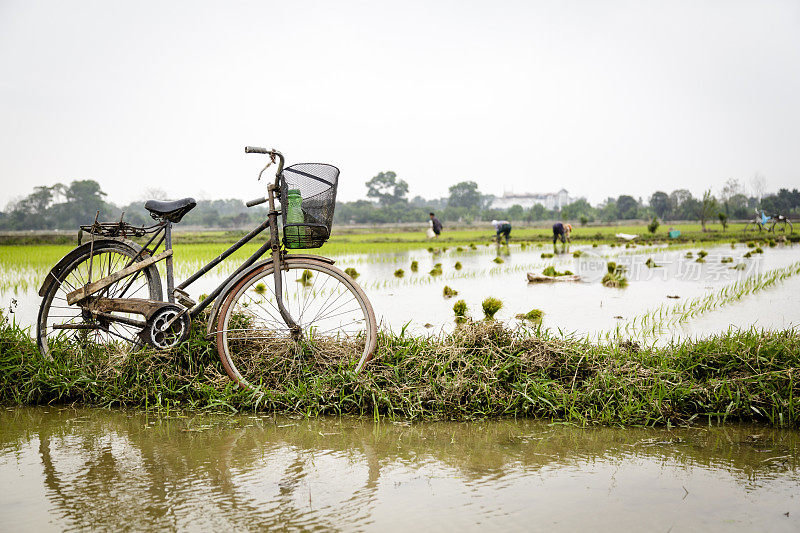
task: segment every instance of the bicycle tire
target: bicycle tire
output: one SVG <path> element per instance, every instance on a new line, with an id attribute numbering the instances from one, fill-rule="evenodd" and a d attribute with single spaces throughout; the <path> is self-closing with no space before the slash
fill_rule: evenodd
<path id="1" fill-rule="evenodd" d="M 122 341 L 127 345 L 139 345 L 138 333 L 141 329 L 107 320 L 94 318 L 76 306 L 67 305 L 66 294 L 84 285 L 88 278 L 90 256 L 94 257 L 91 261 L 92 280 L 96 280 L 120 270 L 139 252 L 135 247 L 120 241 L 103 241 L 96 243 L 92 252 L 87 250 L 79 255 L 60 272 L 43 297 L 37 320 L 37 343 L 40 351 L 44 357 L 51 358 L 50 345 L 53 341 L 78 342 L 85 347 L 92 344 L 106 344 L 110 341 Z M 128 283 L 133 279 L 132 285 L 123 296 L 130 298 L 144 298 L 160 301 L 162 297 L 161 279 L 156 266 L 151 265 L 137 273 L 124 277 L 102 292 L 107 297 L 118 297 Z M 74 327 L 87 329 L 53 329 L 58 324 L 70 324 Z M 131 317 L 141 320 L 141 316 L 122 313 L 111 313 L 116 316 Z"/>
<path id="2" fill-rule="evenodd" d="M 297 260 L 287 259 L 281 270 L 283 284 L 282 297 L 286 308 L 303 331 L 303 341 L 292 340 L 291 333 L 280 315 L 275 301 L 273 264 L 270 262 L 255 268 L 226 293 L 219 311 L 216 334 L 217 351 L 227 374 L 244 389 L 256 391 L 272 387 L 286 379 L 301 356 L 308 356 L 351 360 L 359 358 L 354 371 L 359 372 L 373 356 L 377 340 L 377 324 L 372 306 L 362 289 L 344 272 L 326 263 L 307 259 Z M 347 292 L 350 298 L 340 301 Z M 303 282 L 306 272 L 312 273 Z"/>
<path id="3" fill-rule="evenodd" d="M 770 232 L 774 234 L 778 232 L 786 234 L 786 230 L 788 225 L 789 231 L 788 233 L 792 233 L 793 229 L 791 222 L 787 220 L 776 221 L 770 228 Z M 780 229 L 776 228 L 780 227 Z"/>
<path id="4" fill-rule="evenodd" d="M 744 232 L 747 232 L 746 233 L 751 231 L 755 232 L 757 229 L 760 233 L 763 229 L 763 228 L 761 224 L 755 221 L 752 221 L 745 225 Z"/>

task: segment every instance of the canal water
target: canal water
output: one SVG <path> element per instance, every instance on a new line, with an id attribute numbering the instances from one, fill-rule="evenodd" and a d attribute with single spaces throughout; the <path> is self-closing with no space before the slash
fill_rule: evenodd
<path id="1" fill-rule="evenodd" d="M 246 530 L 445 531 L 799 531 L 800 523 L 800 432 L 737 425 L 668 429 L 579 428 L 527 420 L 509 420 L 463 423 L 398 423 L 347 418 L 298 419 L 245 415 L 186 415 L 158 416 L 139 412 L 53 408 L 7 408 L 0 413 L 0 531 L 145 530 Z"/>

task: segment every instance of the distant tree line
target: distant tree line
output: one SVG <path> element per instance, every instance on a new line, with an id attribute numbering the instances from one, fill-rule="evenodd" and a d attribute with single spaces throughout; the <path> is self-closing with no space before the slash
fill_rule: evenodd
<path id="1" fill-rule="evenodd" d="M 426 221 L 430 212 L 435 212 L 441 220 L 453 222 L 488 221 L 494 219 L 528 222 L 561 219 L 581 224 L 658 218 L 663 221 L 696 220 L 704 224 L 718 220 L 726 225 L 728 220 L 751 218 L 762 210 L 768 214 L 780 213 L 792 217 L 800 217 L 800 191 L 783 189 L 774 194 L 763 194 L 764 180 L 757 175 L 750 186 L 758 195 L 747 195 L 740 181 L 732 179 L 727 181 L 716 196 L 709 190 L 697 199 L 687 189 L 678 189 L 671 192 L 656 191 L 645 201 L 626 195 L 610 197 L 594 207 L 584 199 L 578 199 L 558 210 L 550 210 L 539 204 L 526 208 L 516 204 L 504 210 L 490 208 L 495 196 L 481 193 L 475 181 L 463 181 L 450 186 L 447 198 L 425 199 L 419 196 L 408 199 L 408 184 L 392 171 L 378 173 L 366 183 L 367 199 L 337 203 L 334 220 L 338 224 L 354 224 L 421 222 Z M 126 220 L 134 224 L 144 225 L 152 222 L 142 199 L 120 207 L 109 202 L 99 184 L 93 180 L 76 180 L 68 184 L 35 187 L 31 194 L 8 205 L 5 211 L 0 213 L 0 230 L 22 230 L 73 229 L 92 222 L 98 210 L 101 220 L 116 220 L 124 211 Z M 239 228 L 264 220 L 266 209 L 262 207 L 248 209 L 240 199 L 200 200 L 197 207 L 184 217 L 182 224 L 210 228 Z M 163 193 L 155 191 L 154 198 L 163 199 Z"/>

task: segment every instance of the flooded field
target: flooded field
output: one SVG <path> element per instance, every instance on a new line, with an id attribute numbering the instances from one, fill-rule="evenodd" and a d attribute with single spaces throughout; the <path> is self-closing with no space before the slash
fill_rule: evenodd
<path id="1" fill-rule="evenodd" d="M 566 335 L 587 336 L 601 340 L 618 333 L 648 341 L 703 336 L 731 328 L 785 329 L 800 325 L 800 246 L 782 245 L 761 249 L 740 244 L 704 245 L 613 247 L 573 246 L 568 253 L 544 258 L 553 248 L 547 245 L 518 245 L 502 248 L 484 244 L 474 247 L 423 249 L 390 253 L 336 255 L 338 267 L 356 269 L 358 280 L 370 298 L 382 327 L 417 334 L 434 334 L 453 329 L 453 304 L 463 298 L 473 319 L 482 319 L 481 302 L 491 295 L 504 303 L 496 318 L 514 324 L 516 315 L 538 308 L 545 313 L 541 326 Z M 0 290 L 0 302 L 14 311 L 14 319 L 24 325 L 34 324 L 40 300 L 36 291 L 48 268 L 21 265 L 4 270 Z M 526 273 L 541 273 L 547 266 L 581 275 L 580 283 L 528 284 Z M 211 291 L 237 264 L 230 261 L 192 285 L 189 292 L 195 297 Z M 191 258 L 190 246 L 177 248 L 177 279 L 186 278 L 211 257 Z M 600 282 L 610 260 L 624 267 L 629 286 L 623 289 L 604 287 Z M 442 295 L 446 285 L 459 293 L 450 299 Z M 441 264 L 441 273 L 432 275 L 436 265 Z"/>
<path id="2" fill-rule="evenodd" d="M 1 531 L 204 529 L 270 529 L 402 531 L 424 524 L 426 530 L 573 530 L 614 531 L 796 531 L 800 526 L 800 433 L 749 426 L 655 429 L 577 428 L 530 421 L 503 420 L 477 423 L 399 423 L 327 418 L 304 420 L 258 416 L 155 416 L 123 411 L 23 408 L 0 411 L 0 481 L 6 489 L 0 492 L 0 527 Z"/>

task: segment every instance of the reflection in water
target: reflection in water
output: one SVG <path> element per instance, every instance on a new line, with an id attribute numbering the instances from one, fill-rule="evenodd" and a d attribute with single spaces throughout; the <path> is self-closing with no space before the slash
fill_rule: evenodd
<path id="1" fill-rule="evenodd" d="M 662 430 L 595 428 L 585 430 L 530 421 L 407 424 L 346 419 L 297 420 L 256 416 L 204 416 L 163 418 L 121 411 L 49 409 L 9 409 L 0 413 L 0 483 L 16 489 L 0 497 L 0 530 L 61 529 L 172 529 L 263 528 L 403 530 L 423 525 L 428 529 L 501 527 L 515 529 L 617 529 L 621 526 L 637 529 L 797 529 L 800 523 L 799 433 L 743 426 Z"/>

